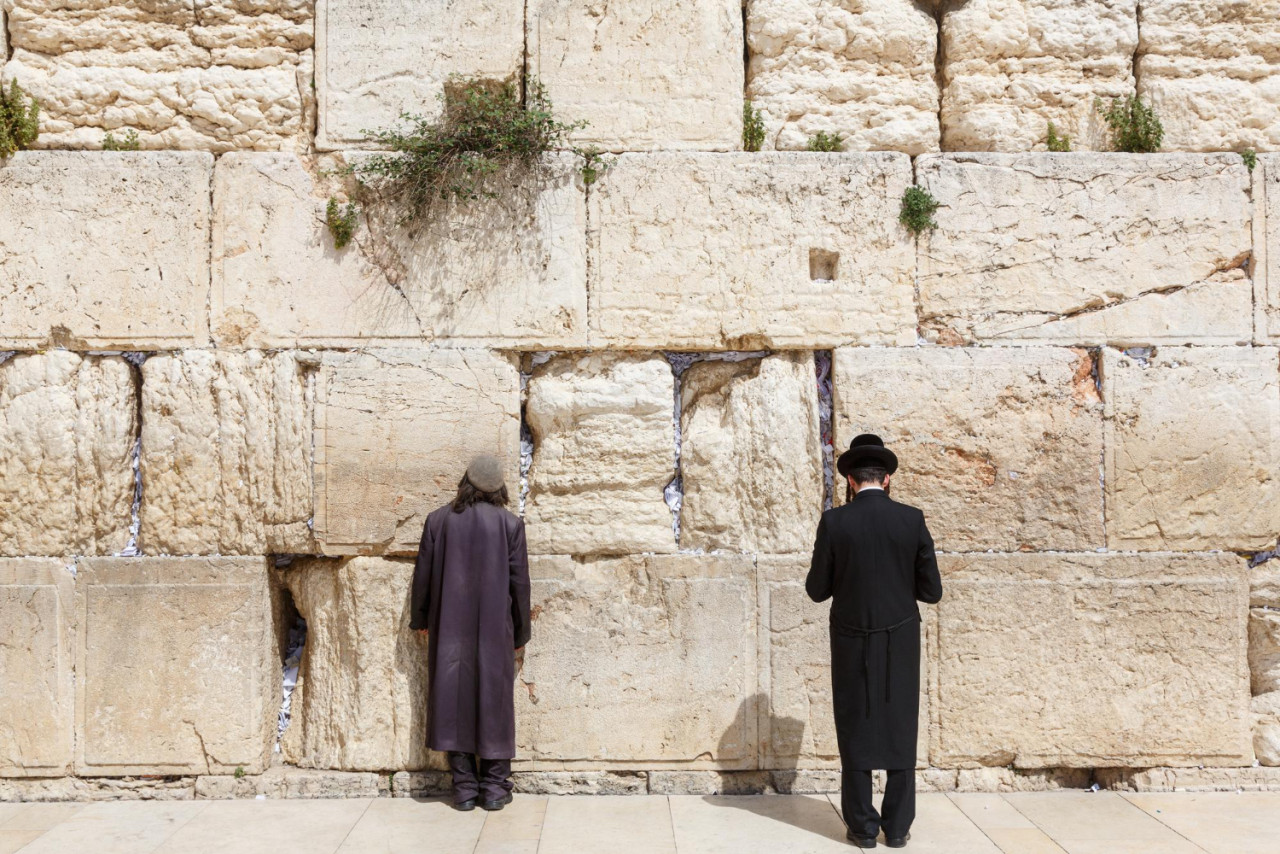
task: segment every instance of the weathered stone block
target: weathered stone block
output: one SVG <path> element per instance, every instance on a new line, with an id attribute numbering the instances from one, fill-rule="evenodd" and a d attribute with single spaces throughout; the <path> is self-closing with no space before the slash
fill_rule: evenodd
<path id="1" fill-rule="evenodd" d="M 1254 697 L 1251 704 L 1251 710 L 1253 714 L 1253 745 L 1255 757 L 1262 766 L 1280 766 L 1280 690 L 1272 692 Z"/>
<path id="2" fill-rule="evenodd" d="M 1250 606 L 1280 610 L 1280 561 L 1269 561 L 1254 568 L 1250 571 Z"/>
<path id="3" fill-rule="evenodd" d="M 470 350 L 388 351 L 325 354 L 317 381 L 315 451 L 315 533 L 324 554 L 416 554 L 426 514 L 452 499 L 469 459 L 480 453 L 493 454 L 508 463 L 508 490 L 518 495 L 520 400 L 518 371 L 508 359 L 490 353 Z"/>
<path id="4" fill-rule="evenodd" d="M 49 344 L 78 349 L 171 348 L 206 342 L 207 326 L 210 155 L 202 153 L 124 153 L 18 152 L 0 168 L 0 260 L 0 348 L 29 349 Z"/>
<path id="5" fill-rule="evenodd" d="M 1114 549 L 1259 549 L 1273 545 L 1280 525 L 1276 460 L 1280 458 L 1280 382 L 1276 348 L 1169 348 L 1132 355 L 1106 349 L 1102 359 L 1103 397 L 1106 403 L 1105 473 L 1108 546 Z"/>
<path id="6" fill-rule="evenodd" d="M 1074 150 L 1097 149 L 1101 141 L 1093 100 L 1134 94 L 1133 56 L 1138 43 L 1137 0 L 973 0 L 948 6 L 942 17 L 942 133 L 945 150 L 1024 151 L 1045 145 L 1048 122 L 1053 122 L 1059 134 L 1070 136 Z"/>
<path id="7" fill-rule="evenodd" d="M 137 394 L 130 366 L 119 357 L 83 357 L 61 349 L 44 353 L 19 355 L 0 363 L 0 556 L 100 554 L 123 550 L 128 543 L 134 487 L 133 456 L 137 441 Z"/>
<path id="8" fill-rule="evenodd" d="M 516 771 L 511 776 L 517 792 L 532 795 L 649 795 L 648 773 L 643 771 L 574 771 L 570 772 L 542 771 L 526 772 Z"/>
<path id="9" fill-rule="evenodd" d="M 73 751 L 74 679 L 72 660 L 72 638 L 74 630 L 74 582 L 72 574 L 61 562 L 50 558 L 0 559 L 0 682 L 5 688 L 0 694 L 0 777 L 53 777 L 70 772 Z"/>
<path id="10" fill-rule="evenodd" d="M 151 554 L 247 554 L 312 552 L 312 481 L 311 470 L 313 397 L 310 379 L 294 354 L 191 350 L 149 357 L 142 365 L 142 423 L 141 464 L 144 487 L 140 511 L 142 551 Z"/>
<path id="11" fill-rule="evenodd" d="M 688 548 L 771 553 L 800 553 L 810 549 L 822 509 L 824 485 L 816 376 L 813 355 L 806 351 L 738 362 L 712 360 L 695 363 L 684 373 L 681 391 L 683 502 L 681 512 L 681 545 Z"/>
<path id="12" fill-rule="evenodd" d="M 1252 251 L 1249 173 L 1237 155 L 1019 155 L 977 154 L 932 156 L 917 162 L 921 185 L 943 204 L 936 217 L 940 227 L 921 239 L 919 280 L 922 324 L 929 338 L 947 344 L 975 341 L 1036 341 L 1074 345 L 1180 343 L 1235 344 L 1251 341 L 1251 283 L 1241 267 Z"/>
<path id="13" fill-rule="evenodd" d="M 1248 625 L 1249 643 L 1248 647 L 1252 692 L 1257 695 L 1280 691 L 1280 611 L 1261 608 L 1251 608 Z"/>
<path id="14" fill-rule="evenodd" d="M 1102 457 L 1102 409 L 1092 374 L 1093 360 L 1084 351 L 1055 348 L 936 349 L 846 349 L 836 350 L 833 369 L 834 387 L 835 448 L 842 451 L 859 432 L 876 432 L 899 457 L 900 467 L 892 483 L 894 497 L 922 508 L 939 550 L 962 551 L 994 549 L 1003 551 L 1088 549 L 1103 546 L 1103 501 L 1097 466 Z M 836 483 L 837 498 L 844 497 L 844 483 Z"/>
<path id="15" fill-rule="evenodd" d="M 1164 148 L 1171 150 L 1222 151 L 1251 147 L 1260 150 L 1280 150 L 1280 3 L 1270 0 L 1223 2 L 1219 0 L 1142 0 L 1139 13 L 1141 41 L 1138 48 L 1137 69 L 1141 95 L 1157 106 L 1165 130 Z"/>
<path id="16" fill-rule="evenodd" d="M 909 344 L 915 340 L 913 240 L 897 220 L 901 197 L 912 179 L 910 158 L 901 154 L 755 154 L 727 155 L 656 154 L 621 156 L 592 189 L 590 201 L 591 339 L 594 346 L 740 349 L 830 346 L 840 344 Z"/>
<path id="17" fill-rule="evenodd" d="M 559 357 L 535 369 L 528 385 L 527 421 L 535 442 L 525 511 L 530 552 L 545 554 L 623 554 L 637 552 L 671 552 L 676 550 L 672 516 L 664 498 L 664 489 L 674 477 L 674 380 L 670 364 L 660 355 L 599 354 Z"/>
<path id="18" fill-rule="evenodd" d="M 741 0 L 705 0 L 696 4 L 674 0 L 635 0 L 622 4 L 598 3 L 591 0 L 535 0 L 527 5 L 528 68 L 546 87 L 549 98 L 565 121 L 588 123 L 572 135 L 579 143 L 616 151 L 667 149 L 740 150 L 742 143 L 743 21 Z"/>
<path id="19" fill-rule="evenodd" d="M 1280 155 L 1260 155 L 1253 173 L 1253 196 L 1255 208 L 1251 270 L 1255 280 L 1255 336 L 1258 343 L 1280 343 Z"/>
<path id="20" fill-rule="evenodd" d="M 434 117 L 441 113 L 442 98 L 450 77 L 508 80 L 518 77 L 524 58 L 524 5 L 506 0 L 476 0 L 417 2 L 398 0 L 319 0 L 316 10 L 317 57 L 316 77 L 319 117 L 317 144 L 323 151 L 367 139 L 369 130 L 391 126 L 404 111 Z"/>
<path id="21" fill-rule="evenodd" d="M 261 773 L 269 757 L 279 701 L 280 672 L 272 633 L 267 560 L 263 558 L 90 558 L 79 562 L 77 579 L 76 704 L 76 772 L 81 775 L 230 774 L 240 765 L 248 773 Z"/>
<path id="22" fill-rule="evenodd" d="M 643 556 L 582 562 L 566 557 L 542 557 L 532 561 L 534 615 L 533 636 L 516 690 L 517 752 L 526 770 L 573 770 L 574 766 L 633 767 L 639 760 L 695 768 L 753 768 L 756 762 L 755 661 L 756 610 L 754 568 L 749 556 Z"/>
<path id="23" fill-rule="evenodd" d="M 857 3 L 833 3 L 823 0 L 750 0 L 746 4 L 746 34 L 749 53 L 747 96 L 764 115 L 767 148 L 803 150 L 815 133 L 837 134 L 847 150 L 895 150 L 913 155 L 939 150 L 939 92 L 935 76 L 938 23 L 925 5 L 907 0 L 874 0 Z"/>
<path id="24" fill-rule="evenodd" d="M 1231 554 L 1193 555 L 1163 553 L 1144 555 L 1055 554 L 947 556 L 941 561 L 945 594 L 938 607 L 937 732 L 931 754 L 935 765 L 1041 767 L 1140 767 L 1156 765 L 1250 765 L 1252 761 L 1247 663 L 1244 650 L 1247 585 L 1244 562 Z"/>

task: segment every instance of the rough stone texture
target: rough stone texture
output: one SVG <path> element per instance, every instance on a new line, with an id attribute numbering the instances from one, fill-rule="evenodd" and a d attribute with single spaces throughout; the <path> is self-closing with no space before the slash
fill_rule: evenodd
<path id="1" fill-rule="evenodd" d="M 748 52 L 747 96 L 764 115 L 767 149 L 803 150 L 814 133 L 838 134 L 847 150 L 897 150 L 913 155 L 939 150 L 939 93 L 935 73 L 938 25 L 930 10 L 911 0 L 876 0 L 841 4 L 830 0 L 747 0 L 746 31 Z"/>
<path id="2" fill-rule="evenodd" d="M 1248 657 L 1250 666 L 1252 691 L 1255 696 L 1280 691 L 1280 611 L 1260 608 L 1251 608 L 1249 616 L 1248 627 Z"/>
<path id="3" fill-rule="evenodd" d="M 1157 107 L 1165 129 L 1164 149 L 1205 151 L 1238 150 L 1250 147 L 1260 150 L 1280 150 L 1280 1 L 1267 0 L 1142 0 L 1140 7 L 1140 39 L 1137 67 L 1140 93 Z"/>
<path id="4" fill-rule="evenodd" d="M 0 363 L 0 556 L 102 554 L 122 550 L 129 542 L 134 483 L 133 460 L 137 433 L 137 394 L 130 366 L 120 357 L 83 357 L 64 350 L 18 356 Z"/>
<path id="5" fill-rule="evenodd" d="M 1237 155 L 1020 155 L 972 154 L 922 157 L 917 164 L 921 185 L 943 205 L 935 217 L 940 227 L 921 238 L 919 283 L 922 325 L 929 338 L 945 344 L 979 341 L 1036 341 L 1066 344 L 1248 343 L 1252 337 L 1251 284 L 1241 267 L 1251 252 L 1251 209 L 1248 172 Z"/>
<path id="6" fill-rule="evenodd" d="M 384 773 L 318 770 L 283 767 L 272 767 L 260 775 L 247 775 L 238 779 L 233 776 L 201 776 L 196 779 L 194 796 L 199 799 L 329 799 L 389 797 L 392 793 L 392 779 Z"/>
<path id="7" fill-rule="evenodd" d="M 154 800 L 158 801 L 189 800 L 195 797 L 196 777 L 159 778 L 105 778 L 51 777 L 37 778 L 0 779 L 0 802 L 92 802 L 134 800 Z"/>
<path id="8" fill-rule="evenodd" d="M 135 128 L 144 147 L 226 150 L 239 148 L 272 149 L 307 145 L 312 123 L 312 5 L 311 0 L 197 0 L 190 2 L 131 0 L 127 2 L 65 2 L 61 0 L 12 0 L 8 24 L 13 54 L 2 76 L 15 78 L 41 101 L 41 147 L 99 148 L 106 132 Z"/>
<path id="9" fill-rule="evenodd" d="M 72 573 L 59 561 L 50 558 L 0 559 L 0 682 L 5 688 L 0 694 L 0 777 L 47 777 L 69 773 L 72 763 L 74 710 L 73 700 L 72 639 L 74 628 L 74 582 Z"/>
<path id="10" fill-rule="evenodd" d="M 1280 155 L 1259 155 L 1253 174 L 1253 196 L 1255 208 L 1253 239 L 1253 257 L 1251 267 L 1255 282 L 1255 338 L 1258 343 L 1280 343 Z"/>
<path id="11" fill-rule="evenodd" d="M 529 552 L 545 554 L 624 554 L 636 552 L 673 552 L 676 548 L 671 512 L 664 500 L 664 489 L 674 476 L 673 374 L 669 363 L 660 355 L 597 354 L 559 357 L 535 369 L 529 381 L 526 418 L 534 443 L 526 516 Z"/>
<path id="12" fill-rule="evenodd" d="M 1022 151 L 1045 148 L 1048 122 L 1053 121 L 1060 135 L 1070 135 L 1073 151 L 1100 148 L 1100 129 L 1093 105 L 1096 97 L 1109 98 L 1134 93 L 1133 56 L 1138 43 L 1137 0 L 970 0 L 949 5 L 942 16 L 942 132 L 944 149 L 967 151 Z"/>
<path id="13" fill-rule="evenodd" d="M 1000 767 L 985 767 L 972 769 L 959 769 L 956 773 L 955 790 L 961 792 L 991 792 L 995 793 L 1038 792 L 1089 788 L 1093 781 L 1094 769 L 1082 768 L 1036 769 L 1023 769 Z"/>
<path id="14" fill-rule="evenodd" d="M 284 761 L 301 767 L 358 771 L 427 769 L 431 759 L 425 743 L 427 719 L 427 641 L 409 629 L 409 600 L 413 563 L 366 557 L 343 560 L 306 560 L 280 572 L 280 578 L 290 591 L 299 614 L 307 620 L 307 636 L 292 704 L 291 722 L 282 739 Z M 435 767 L 445 767 L 438 756 Z"/>
<path id="15" fill-rule="evenodd" d="M 507 80 L 517 78 L 523 65 L 525 4 L 506 0 L 452 0 L 448 2 L 406 2 L 402 0 L 319 0 L 316 10 L 317 55 L 315 81 L 318 97 L 319 119 L 316 145 L 321 149 L 333 149 L 368 138 L 366 131 L 390 126 L 405 111 L 430 117 L 438 116 L 449 77 Z"/>
<path id="16" fill-rule="evenodd" d="M 899 457 L 900 467 L 892 483 L 894 498 L 922 508 L 939 551 L 995 550 L 1003 551 L 1092 549 L 1103 546 L 1103 497 L 1096 469 L 1102 458 L 1102 408 L 1092 375 L 1093 361 L 1084 350 L 1032 347 L 980 349 L 839 349 L 834 356 L 835 448 L 842 451 L 857 433 L 876 432 Z M 836 498 L 844 498 L 844 484 L 837 483 Z"/>
<path id="17" fill-rule="evenodd" d="M 295 354 L 191 350 L 149 357 L 142 365 L 142 428 L 141 461 L 143 483 L 140 546 L 147 554 L 248 554 L 313 552 L 311 455 L 313 406 L 311 384 Z"/>
<path id="18" fill-rule="evenodd" d="M 1280 766 L 1280 691 L 1274 691 L 1254 697 L 1251 704 L 1251 710 L 1253 714 L 1253 745 L 1255 756 L 1260 764 L 1266 766 Z"/>
<path id="19" fill-rule="evenodd" d="M 206 301 L 208 293 L 209 188 L 212 159 L 207 153 L 126 153 L 18 152 L 0 168 L 0 317 L 0 348 L 28 349 L 50 345 L 81 349 L 131 349 L 168 348 L 204 343 L 207 336 Z"/>
<path id="20" fill-rule="evenodd" d="M 1161 348 L 1148 358 L 1105 349 L 1102 362 L 1103 397 L 1106 402 L 1105 474 L 1108 547 L 1115 549 L 1235 549 L 1244 551 L 1271 547 L 1280 524 L 1276 460 L 1280 458 L 1280 362 L 1275 348 L 1169 348 Z"/>
<path id="21" fill-rule="evenodd" d="M 517 751 L 520 770 L 575 770 L 579 767 L 635 768 L 638 763 L 661 763 L 664 768 L 756 768 L 756 613 L 754 564 L 748 556 L 642 556 L 581 562 L 567 557 L 540 557 L 533 560 L 533 638 L 516 689 Z"/>
<path id="22" fill-rule="evenodd" d="M 438 771 L 422 771 L 414 772 L 400 771 L 391 776 L 391 796 L 398 798 L 426 797 L 450 795 L 452 791 L 451 773 Z"/>
<path id="23" fill-rule="evenodd" d="M 495 454 L 508 464 L 508 490 L 518 494 L 520 403 L 518 371 L 509 360 L 486 351 L 442 350 L 423 351 L 386 350 L 356 353 L 325 352 L 317 381 L 315 453 L 315 533 L 324 554 L 416 554 L 426 514 L 452 499 L 467 462 L 478 453 Z"/>
<path id="24" fill-rule="evenodd" d="M 683 375 L 681 416 L 683 497 L 681 516 L 681 544 L 684 548 L 774 553 L 800 553 L 810 549 L 822 507 L 824 487 L 816 375 L 813 355 L 807 351 L 742 362 L 706 361 L 693 364 Z"/>
<path id="25" fill-rule="evenodd" d="M 648 795 L 648 774 L 644 772 L 579 771 L 569 772 L 543 771 L 535 772 L 516 771 L 511 776 L 517 792 L 532 795 Z"/>
<path id="26" fill-rule="evenodd" d="M 915 340 L 913 240 L 897 220 L 901 197 L 912 179 L 910 159 L 903 154 L 777 154 L 697 155 L 673 154 L 623 155 L 592 188 L 589 204 L 591 274 L 591 338 L 593 345 L 632 348 L 747 349 L 832 346 L 838 344 L 909 344 Z"/>
<path id="27" fill-rule="evenodd" d="M 1142 792 L 1200 792 L 1223 791 L 1229 792 L 1268 791 L 1280 791 L 1280 768 L 1153 768 L 1138 770 L 1115 769 L 1110 773 L 1100 768 L 1095 774 L 1106 788 Z"/>
<path id="28" fill-rule="evenodd" d="M 89 558 L 79 562 L 76 585 L 77 615 L 76 668 L 76 772 L 82 775 L 177 774 L 232 774 L 238 766 L 252 774 L 264 770 L 274 738 L 280 688 L 280 671 L 272 631 L 266 558 Z"/>
<path id="29" fill-rule="evenodd" d="M 1254 568 L 1250 572 L 1250 607 L 1262 607 L 1280 610 L 1280 562 L 1273 558 L 1273 562 L 1269 561 Z"/>
<path id="30" fill-rule="evenodd" d="M 741 150 L 742 145 L 743 21 L 741 0 L 630 0 L 625 3 L 601 3 L 596 0 L 531 0 L 527 7 L 527 43 L 529 72 L 540 79 L 563 121 L 589 123 L 572 135 L 578 143 L 615 151 L 663 149 Z"/>
<path id="31" fill-rule="evenodd" d="M 214 337 L 222 346 L 277 347 L 303 346 L 368 347 L 411 341 L 454 340 L 468 344 L 527 348 L 580 346 L 586 343 L 586 250 L 585 189 L 568 156 L 555 156 L 545 185 L 445 211 L 416 233 L 362 216 L 352 244 L 337 251 L 324 222 L 329 180 L 316 172 L 337 167 L 335 161 L 245 152 L 220 157 L 214 176 L 212 324 Z"/>
<path id="32" fill-rule="evenodd" d="M 774 792 L 770 773 L 766 771 L 671 771 L 655 770 L 648 773 L 648 793 L 655 795 L 739 795 L 769 794 Z"/>
<path id="33" fill-rule="evenodd" d="M 1232 554 L 1186 555 L 1164 553 L 1145 555 L 977 555 L 945 557 L 942 562 L 945 595 L 938 608 L 936 735 L 930 758 L 939 766 L 1083 767 L 1179 765 L 1250 765 L 1252 761 L 1247 664 L 1244 651 L 1247 586 L 1244 562 Z"/>

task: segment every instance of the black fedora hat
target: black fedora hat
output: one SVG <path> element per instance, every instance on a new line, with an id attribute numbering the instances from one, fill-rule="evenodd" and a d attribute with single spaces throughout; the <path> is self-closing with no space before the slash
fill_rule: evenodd
<path id="1" fill-rule="evenodd" d="M 841 476 L 847 477 L 853 469 L 862 466 L 875 466 L 884 468 L 888 474 L 893 474 L 899 464 L 896 455 L 885 447 L 880 437 L 873 434 L 860 434 L 853 439 L 848 450 L 842 453 L 837 461 L 837 468 Z"/>

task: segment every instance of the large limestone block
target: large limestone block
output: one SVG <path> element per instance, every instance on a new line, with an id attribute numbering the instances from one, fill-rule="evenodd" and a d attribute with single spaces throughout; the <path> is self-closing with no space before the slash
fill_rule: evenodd
<path id="1" fill-rule="evenodd" d="M 519 76 L 524 61 L 524 3 L 503 0 L 318 0 L 316 11 L 317 56 L 315 80 L 319 114 L 317 146 L 323 150 L 337 148 L 369 138 L 367 131 L 390 126 L 405 112 L 432 117 L 440 114 L 441 98 L 451 77 L 508 80 Z"/>
<path id="2" fill-rule="evenodd" d="M 277 347 L 307 346 L 364 347 L 442 340 L 478 345 L 537 348 L 582 346 L 586 341 L 586 246 L 585 189 L 570 157 L 553 156 L 549 177 L 537 187 L 505 191 L 502 198 L 470 202 L 440 213 L 425 227 L 408 230 L 362 216 L 353 243 L 337 251 L 324 223 L 328 189 L 318 171 L 337 167 L 332 161 L 278 154 L 241 152 L 220 157 L 214 176 L 212 323 L 214 337 L 222 346 Z"/>
<path id="3" fill-rule="evenodd" d="M 1134 94 L 1133 57 L 1138 44 L 1137 0 L 972 0 L 948 5 L 942 17 L 942 142 L 945 150 L 1022 151 L 1045 148 L 1048 122 L 1053 122 L 1059 134 L 1071 136 L 1073 150 L 1099 149 L 1102 141 L 1094 106 L 1095 99 Z"/>
<path id="4" fill-rule="evenodd" d="M 303 767 L 352 771 L 419 770 L 430 765 L 425 739 L 427 719 L 427 640 L 409 628 L 409 603 L 413 563 L 375 558 L 354 558 L 345 560 L 309 560 L 295 563 L 280 574 L 301 616 L 307 620 L 307 633 L 289 725 L 282 742 L 285 761 Z"/>
<path id="5" fill-rule="evenodd" d="M 1144 98 L 1156 105 L 1165 130 L 1164 148 L 1172 150 L 1218 151 L 1247 149 L 1280 150 L 1280 1 L 1263 0 L 1142 0 L 1140 7 L 1140 42 L 1137 59 L 1139 89 Z"/>
<path id="6" fill-rule="evenodd" d="M 602 354 L 558 357 L 535 369 L 529 381 L 526 417 L 534 442 L 526 517 L 530 552 L 545 554 L 617 554 L 676 551 L 672 515 L 664 499 L 664 489 L 675 476 L 674 379 L 669 363 L 661 355 Z"/>
<path id="7" fill-rule="evenodd" d="M 1002 551 L 1091 549 L 1103 546 L 1103 496 L 1098 474 L 1102 453 L 1102 408 L 1092 374 L 1093 360 L 1084 351 L 1055 348 L 939 349 L 846 349 L 836 350 L 834 368 L 835 447 L 839 453 L 860 432 L 877 433 L 898 456 L 901 465 L 892 483 L 894 498 L 922 508 L 939 551 L 998 550 Z M 837 498 L 846 491 L 837 474 Z"/>
<path id="8" fill-rule="evenodd" d="M 1267 766 L 1280 766 L 1280 691 L 1275 691 L 1270 693 L 1254 697 L 1251 704 L 1254 724 L 1253 735 L 1254 753 L 1260 765 Z"/>
<path id="9" fill-rule="evenodd" d="M 203 153 L 121 153 L 19 152 L 0 167 L 0 330 L 0 348 L 27 349 L 51 344 L 79 349 L 158 349 L 203 344 L 207 336 L 209 193 L 212 157 Z"/>
<path id="10" fill-rule="evenodd" d="M 938 607 L 937 730 L 931 756 L 935 766 L 1012 765 L 1019 768 L 1060 767 L 1238 766 L 1253 764 L 1245 625 L 1248 593 L 1244 562 L 1232 554 L 1194 555 L 1162 553 L 1143 555 L 1060 554 L 946 556 L 942 561 L 944 595 Z"/>
<path id="11" fill-rule="evenodd" d="M 135 484 L 133 458 L 137 442 L 137 394 L 130 366 L 120 357 L 83 357 L 62 349 L 44 353 L 19 355 L 0 363 L 0 556 L 106 554 L 124 549 L 128 543 Z"/>
<path id="12" fill-rule="evenodd" d="M 541 557 L 532 561 L 533 634 L 516 691 L 517 754 L 537 770 L 588 765 L 634 768 L 639 761 L 686 767 L 739 769 L 756 767 L 756 611 L 754 565 L 750 557 L 670 555 L 582 561 L 566 557 Z"/>
<path id="13" fill-rule="evenodd" d="M 149 357 L 142 365 L 142 456 L 141 548 L 147 554 L 247 554 L 311 552 L 312 482 L 311 470 L 313 399 L 310 379 L 294 353 L 232 352 L 192 350 Z"/>
<path id="14" fill-rule="evenodd" d="M 507 485 L 513 499 L 518 495 L 520 408 L 519 373 L 509 360 L 489 352 L 469 350 L 326 352 L 317 381 L 315 441 L 315 533 L 323 554 L 416 554 L 426 514 L 452 499 L 469 459 L 478 454 L 494 454 L 507 464 Z"/>
<path id="15" fill-rule="evenodd" d="M 106 132 L 135 128 L 144 147 L 225 151 L 238 148 L 273 149 L 306 145 L 311 126 L 313 17 L 311 0 L 198 0 L 194 2 L 62 2 L 58 0 L 12 0 L 8 26 L 13 54 L 2 76 L 15 78 L 41 101 L 42 130 L 39 145 L 62 148 L 99 148 Z"/>
<path id="16" fill-rule="evenodd" d="M 743 349 L 828 346 L 843 344 L 908 344 L 915 340 L 913 240 L 897 220 L 901 197 L 913 180 L 909 157 L 895 153 L 693 155 L 692 154 L 622 155 L 593 189 L 590 197 L 591 341 L 596 346 Z"/>
<path id="17" fill-rule="evenodd" d="M 1280 343 L 1280 155 L 1263 155 L 1258 157 L 1253 177 L 1253 195 L 1255 207 L 1254 230 L 1254 253 L 1251 266 L 1255 280 L 1255 338 L 1260 343 Z"/>
<path id="18" fill-rule="evenodd" d="M 748 0 L 746 4 L 746 33 L 748 52 L 747 97 L 762 111 L 766 129 L 766 147 L 782 150 L 803 150 L 818 131 L 840 136 L 847 150 L 894 150 L 913 155 L 939 150 L 939 90 L 935 79 L 938 25 L 932 11 L 911 0 L 876 0 L 844 4 L 827 0 Z"/>
<path id="19" fill-rule="evenodd" d="M 1252 691 L 1256 695 L 1280 691 L 1280 610 L 1251 608 L 1249 620 L 1249 645 L 1248 650 Z"/>
<path id="20" fill-rule="evenodd" d="M 1237 155 L 1025 155 L 971 154 L 922 157 L 917 164 L 921 185 L 943 205 L 936 216 L 940 227 L 921 239 L 919 288 L 924 334 L 942 343 L 1035 341 L 1076 345 L 1178 343 L 1233 344 L 1251 341 L 1252 285 L 1242 268 L 1252 249 L 1249 173 Z"/>
<path id="21" fill-rule="evenodd" d="M 577 142 L 613 151 L 664 149 L 740 150 L 742 145 L 743 23 L 742 0 L 631 0 L 625 3 L 601 3 L 596 0 L 532 0 L 527 7 L 528 70 L 545 85 L 549 97 L 563 121 L 588 123 L 572 135 Z"/>
<path id="22" fill-rule="evenodd" d="M 1280 365 L 1275 348 L 1169 348 L 1147 355 L 1105 350 L 1102 363 L 1103 397 L 1106 403 L 1105 475 L 1108 546 L 1114 549 L 1220 549 L 1257 550 L 1274 544 L 1280 526 L 1280 510 L 1276 462 L 1280 457 Z"/>
<path id="23" fill-rule="evenodd" d="M 267 562 L 266 558 L 91 558 L 79 562 L 77 579 L 76 706 L 76 772 L 82 775 L 180 775 L 233 773 L 239 765 L 249 774 L 263 771 L 269 758 L 280 697 L 280 669 L 273 636 Z"/>
<path id="24" fill-rule="evenodd" d="M 72 641 L 74 630 L 74 582 L 72 573 L 59 560 L 35 558 L 0 559 L 0 683 L 5 687 L 0 693 L 0 777 L 53 777 L 69 773 L 72 761 L 74 708 L 73 703 L 74 679 L 72 663 Z"/>
<path id="25" fill-rule="evenodd" d="M 824 486 L 817 385 L 813 355 L 806 351 L 738 362 L 709 360 L 693 364 L 683 375 L 681 417 L 683 502 L 681 512 L 681 545 L 687 548 L 772 553 L 801 553 L 811 548 L 823 501 Z"/>

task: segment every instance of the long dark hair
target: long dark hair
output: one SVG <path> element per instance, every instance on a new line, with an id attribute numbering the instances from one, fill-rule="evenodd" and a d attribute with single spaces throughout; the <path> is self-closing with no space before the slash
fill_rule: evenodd
<path id="1" fill-rule="evenodd" d="M 460 513 L 472 505 L 479 503 L 487 503 L 504 508 L 509 502 L 509 495 L 505 484 L 495 492 L 487 492 L 479 490 L 464 475 L 459 483 L 457 492 L 452 503 L 452 508 L 455 513 Z"/>

